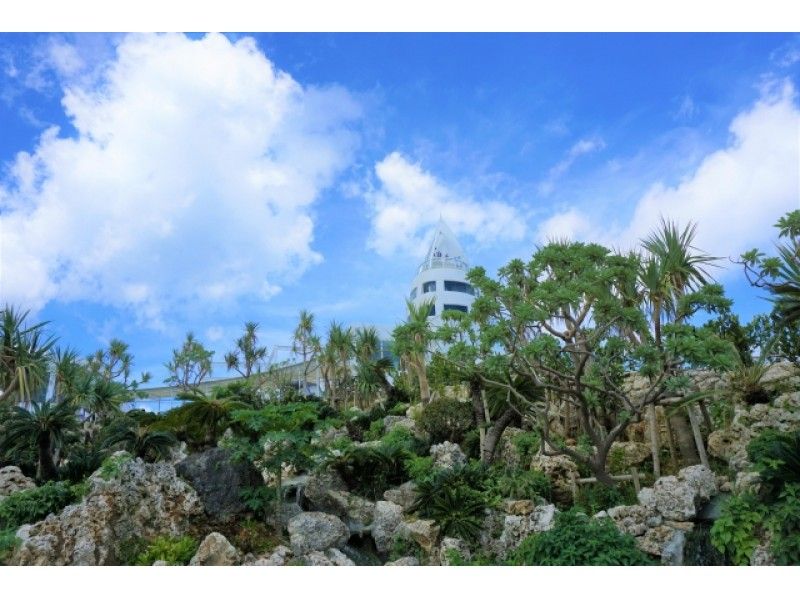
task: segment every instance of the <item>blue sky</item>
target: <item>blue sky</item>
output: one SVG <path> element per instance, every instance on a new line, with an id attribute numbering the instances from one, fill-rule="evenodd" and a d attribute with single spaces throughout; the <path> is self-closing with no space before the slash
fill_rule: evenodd
<path id="1" fill-rule="evenodd" d="M 536 244 L 556 235 L 593 240 L 624 248 L 648 232 L 661 216 L 698 222 L 698 246 L 725 259 L 753 246 L 770 247 L 775 219 L 800 205 L 800 104 L 797 97 L 800 36 L 776 34 L 418 34 L 54 35 L 1 34 L 0 51 L 0 301 L 23 305 L 49 321 L 63 342 L 88 353 L 115 336 L 130 342 L 139 366 L 160 381 L 171 350 L 190 329 L 222 356 L 247 320 L 257 320 L 269 345 L 287 345 L 299 308 L 311 308 L 323 330 L 330 320 L 391 327 L 403 318 L 403 297 L 440 213 L 458 235 L 472 263 L 493 271 L 513 257 L 528 257 Z M 733 266 L 717 273 L 744 319 L 768 308 Z"/>

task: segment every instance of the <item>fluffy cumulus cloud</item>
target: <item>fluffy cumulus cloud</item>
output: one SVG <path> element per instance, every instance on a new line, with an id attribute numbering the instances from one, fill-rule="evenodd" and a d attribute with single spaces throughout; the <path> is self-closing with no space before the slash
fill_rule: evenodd
<path id="1" fill-rule="evenodd" d="M 526 224 L 524 218 L 514 206 L 500 201 L 480 201 L 460 195 L 442 183 L 416 163 L 410 161 L 398 152 L 393 152 L 376 164 L 375 169 L 378 185 L 366 192 L 366 198 L 372 210 L 372 228 L 369 243 L 370 247 L 384 257 L 399 253 L 421 256 L 427 251 L 426 236 L 441 216 L 457 235 L 471 237 L 480 244 L 490 244 L 507 240 L 520 240 L 526 233 Z"/>
<path id="2" fill-rule="evenodd" d="M 269 297 L 322 258 L 313 249 L 312 204 L 351 159 L 357 138 L 352 125 L 360 116 L 359 104 L 343 88 L 304 88 L 284 72 L 277 71 L 249 37 L 233 43 L 220 34 L 192 40 L 182 35 L 133 35 L 120 40 L 115 56 L 90 83 L 84 78 L 65 85 L 62 105 L 75 130 L 74 135 L 48 128 L 33 151 L 19 153 L 0 182 L 0 211 L 2 300 L 37 309 L 52 300 L 88 300 L 131 309 L 144 322 L 158 327 L 167 311 L 193 305 L 216 304 L 244 296 Z M 73 53 L 59 45 L 58 58 L 64 71 L 76 71 L 81 65 Z"/>
<path id="3" fill-rule="evenodd" d="M 541 224 L 538 230 L 540 241 L 549 238 L 555 230 L 559 236 L 601 240 L 612 246 L 631 246 L 657 226 L 662 216 L 684 224 L 691 220 L 698 225 L 696 246 L 718 256 L 737 256 L 743 251 L 754 246 L 767 247 L 775 232 L 773 225 L 779 216 L 800 206 L 800 112 L 798 108 L 796 91 L 790 83 L 782 82 L 765 89 L 758 101 L 735 117 L 729 126 L 730 138 L 726 146 L 705 156 L 695 170 L 685 174 L 677 185 L 657 183 L 651 185 L 638 201 L 629 220 L 612 227 L 614 219 L 597 206 L 582 212 L 574 208 L 558 213 Z"/>

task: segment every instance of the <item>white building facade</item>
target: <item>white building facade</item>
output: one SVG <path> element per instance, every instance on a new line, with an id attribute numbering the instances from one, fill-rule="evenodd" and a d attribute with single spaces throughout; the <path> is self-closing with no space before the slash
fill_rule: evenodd
<path id="1" fill-rule="evenodd" d="M 468 313 L 475 298 L 475 289 L 465 280 L 469 266 L 462 249 L 455 236 L 446 224 L 440 219 L 425 259 L 419 267 L 408 297 L 417 308 L 424 303 L 430 304 L 430 322 L 435 325 L 440 323 L 442 313 L 446 310 L 454 310 Z"/>

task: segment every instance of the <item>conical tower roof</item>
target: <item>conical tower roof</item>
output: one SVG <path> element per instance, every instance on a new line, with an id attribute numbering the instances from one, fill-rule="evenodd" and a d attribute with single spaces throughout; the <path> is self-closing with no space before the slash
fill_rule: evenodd
<path id="1" fill-rule="evenodd" d="M 465 270 L 469 268 L 462 248 L 454 234 L 444 221 L 440 218 L 433 236 L 430 247 L 424 261 L 420 267 L 420 271 L 431 268 L 439 267 L 448 268 L 455 268 Z"/>

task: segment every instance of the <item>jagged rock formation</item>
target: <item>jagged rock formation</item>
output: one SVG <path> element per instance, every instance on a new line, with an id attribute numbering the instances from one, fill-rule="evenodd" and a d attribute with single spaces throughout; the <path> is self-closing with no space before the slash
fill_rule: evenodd
<path id="1" fill-rule="evenodd" d="M 225 536 L 217 532 L 212 532 L 206 536 L 199 546 L 189 565 L 194 566 L 228 566 L 237 564 L 239 557 L 237 549 L 229 542 Z"/>
<path id="2" fill-rule="evenodd" d="M 350 537 L 350 533 L 344 522 L 331 514 L 320 512 L 304 512 L 291 519 L 288 524 L 291 550 L 296 555 L 304 555 L 311 552 L 328 550 L 330 548 L 342 548 Z"/>
<path id="3" fill-rule="evenodd" d="M 34 488 L 37 486 L 32 479 L 25 476 L 19 468 L 15 466 L 7 466 L 0 469 L 0 502 L 10 495 L 20 491 Z"/>
<path id="4" fill-rule="evenodd" d="M 451 469 L 466 464 L 467 458 L 458 444 L 445 441 L 445 442 L 431 446 L 430 450 L 430 454 L 433 458 L 435 467 L 443 469 Z"/>

